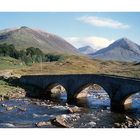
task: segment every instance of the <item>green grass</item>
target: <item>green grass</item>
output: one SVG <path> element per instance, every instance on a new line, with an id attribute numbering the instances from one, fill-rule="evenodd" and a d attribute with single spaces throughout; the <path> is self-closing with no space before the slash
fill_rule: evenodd
<path id="1" fill-rule="evenodd" d="M 25 65 L 20 61 L 10 57 L 0 57 L 0 70 L 10 69 L 14 69 L 23 67 Z"/>
<path id="2" fill-rule="evenodd" d="M 0 85 L 8 85 L 8 83 L 6 81 L 2 80 L 0 80 Z"/>

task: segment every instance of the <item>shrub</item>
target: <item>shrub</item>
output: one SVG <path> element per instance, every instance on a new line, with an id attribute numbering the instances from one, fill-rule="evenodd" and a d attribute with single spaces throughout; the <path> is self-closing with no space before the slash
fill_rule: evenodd
<path id="1" fill-rule="evenodd" d="M 20 59 L 22 61 L 26 63 L 24 64 L 31 65 L 32 65 L 32 63 L 46 62 L 49 61 L 49 62 L 56 61 L 61 61 L 65 58 L 61 55 L 47 54 L 45 54 L 38 48 L 31 47 L 26 49 L 27 50 L 19 50 L 21 51 L 16 50 L 14 45 L 11 44 L 9 45 L 5 43 L 4 44 L 0 44 L 0 56 L 8 56 L 12 57 L 16 59 Z"/>

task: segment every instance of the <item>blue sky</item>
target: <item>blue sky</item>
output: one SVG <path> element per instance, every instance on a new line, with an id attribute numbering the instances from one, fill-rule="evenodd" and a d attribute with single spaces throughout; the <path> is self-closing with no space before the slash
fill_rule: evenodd
<path id="1" fill-rule="evenodd" d="M 40 12 L 34 13 L 27 13 L 29 12 L 23 13 L 16 12 L 2 13 L 1 11 L 0 16 L 0 29 L 10 28 L 23 26 L 27 26 L 33 28 L 38 28 L 54 34 L 56 34 L 64 38 L 71 43 L 77 47 L 81 47 L 85 45 L 90 45 L 95 48 L 98 49 L 105 47 L 111 43 L 115 40 L 120 39 L 118 38 L 126 37 L 139 44 L 140 44 L 140 13 L 132 13 L 108 12 L 95 12 L 91 13 L 85 12 L 66 12 L 60 13 L 62 12 L 56 12 L 50 13 L 48 12 L 44 13 Z"/>

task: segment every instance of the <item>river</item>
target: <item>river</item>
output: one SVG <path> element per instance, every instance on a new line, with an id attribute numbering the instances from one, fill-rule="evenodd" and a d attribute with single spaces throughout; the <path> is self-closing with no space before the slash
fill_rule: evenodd
<path id="1" fill-rule="evenodd" d="M 126 115 L 130 117 L 135 119 L 139 119 L 140 117 L 140 98 L 139 94 L 137 94 L 133 97 L 132 110 L 131 110 L 125 113 L 127 114 L 114 113 L 110 111 L 110 101 L 108 97 L 105 93 L 98 93 L 98 95 L 91 94 L 85 99 L 78 102 L 80 106 L 84 105 L 85 111 L 78 113 L 71 114 L 67 112 L 67 107 L 65 104 L 66 99 L 66 95 L 61 96 L 59 100 L 59 102 L 50 102 L 38 99 L 25 98 L 19 99 L 11 99 L 6 101 L 0 102 L 0 127 L 3 128 L 32 128 L 37 127 L 36 124 L 37 123 L 41 121 L 47 121 L 59 115 L 61 115 L 69 119 L 69 122 L 73 128 L 110 128 L 114 127 L 114 123 L 121 123 L 125 122 L 126 118 Z M 51 125 L 47 126 L 44 127 L 54 128 L 57 126 Z M 99 100 L 99 96 L 102 95 L 100 98 Z M 76 117 L 76 119 L 73 118 Z"/>

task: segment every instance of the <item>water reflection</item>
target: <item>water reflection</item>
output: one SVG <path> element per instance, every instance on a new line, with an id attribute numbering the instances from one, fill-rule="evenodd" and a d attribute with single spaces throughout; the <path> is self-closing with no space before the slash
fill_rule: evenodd
<path id="1" fill-rule="evenodd" d="M 140 93 L 135 93 L 137 94 L 132 95 L 131 99 L 132 97 L 132 106 L 131 104 L 132 108 L 136 109 L 140 108 Z"/>
<path id="2" fill-rule="evenodd" d="M 140 94 L 139 93 L 135 93 L 137 94 L 134 94 L 128 97 L 124 102 L 124 106 L 125 110 L 132 111 L 132 112 L 140 109 Z"/>
<path id="3" fill-rule="evenodd" d="M 61 92 L 57 98 L 60 102 L 66 103 L 67 101 L 67 93 L 65 92 L 62 93 Z"/>

